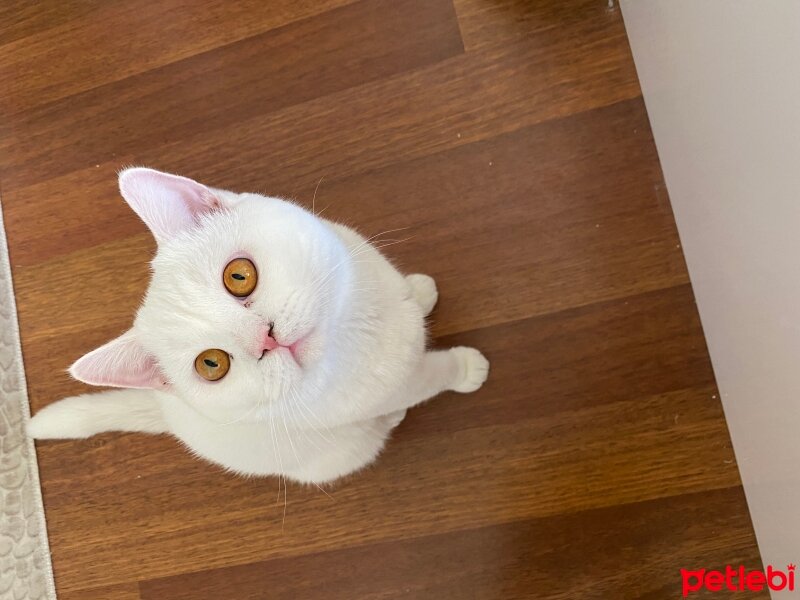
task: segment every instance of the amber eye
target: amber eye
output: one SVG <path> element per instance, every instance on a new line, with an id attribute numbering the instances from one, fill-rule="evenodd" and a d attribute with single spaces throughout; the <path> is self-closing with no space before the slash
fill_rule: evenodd
<path id="1" fill-rule="evenodd" d="M 249 260 L 245 258 L 237 258 L 230 261 L 226 266 L 223 273 L 223 283 L 228 292 L 234 296 L 239 297 L 245 297 L 250 295 L 254 290 L 257 284 L 258 277 L 255 265 Z"/>
<path id="2" fill-rule="evenodd" d="M 194 363 L 195 369 L 200 376 L 209 381 L 216 381 L 222 379 L 228 373 L 230 366 L 230 357 L 225 351 L 218 349 L 207 349 L 200 353 L 196 358 Z"/>

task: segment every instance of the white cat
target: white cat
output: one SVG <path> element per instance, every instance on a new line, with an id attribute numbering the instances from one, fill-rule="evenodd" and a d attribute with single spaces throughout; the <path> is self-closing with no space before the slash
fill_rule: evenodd
<path id="1" fill-rule="evenodd" d="M 347 227 L 321 219 L 290 202 L 248 193 L 239 194 L 210 188 L 189 179 L 144 168 L 123 170 L 118 181 L 123 198 L 148 226 L 158 242 L 151 284 L 131 330 L 81 358 L 69 369 L 74 378 L 90 384 L 126 388 L 67 398 L 40 410 L 28 425 L 33 438 L 83 438 L 105 431 L 169 432 L 184 442 L 192 452 L 233 471 L 253 475 L 282 475 L 300 482 L 326 483 L 363 467 L 376 459 L 392 429 L 402 421 L 407 409 L 443 391 L 475 392 L 488 376 L 489 362 L 474 348 L 458 347 L 442 351 L 426 351 L 424 318 L 434 307 L 438 294 L 432 277 L 419 274 L 403 276 L 368 241 Z"/>

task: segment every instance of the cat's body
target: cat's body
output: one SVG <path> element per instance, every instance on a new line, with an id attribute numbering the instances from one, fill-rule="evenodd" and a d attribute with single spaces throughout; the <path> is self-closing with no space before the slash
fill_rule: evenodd
<path id="1" fill-rule="evenodd" d="M 174 434 L 198 455 L 242 474 L 281 475 L 303 482 L 328 482 L 367 465 L 378 455 L 392 429 L 405 417 L 405 410 L 446 389 L 468 392 L 478 389 L 488 375 L 488 363 L 478 351 L 467 347 L 426 353 L 424 319 L 437 301 L 434 280 L 424 275 L 403 276 L 369 242 L 350 229 L 318 218 L 293 204 L 274 198 L 209 189 L 193 181 L 144 169 L 131 169 L 121 174 L 120 185 L 124 197 L 150 227 L 159 243 L 150 289 L 131 331 L 80 359 L 70 370 L 76 378 L 95 384 L 130 388 L 68 398 L 45 408 L 29 424 L 33 438 L 82 438 L 108 430 Z M 225 266 L 243 257 L 258 271 L 255 289 L 244 297 L 232 296 L 223 284 Z M 229 358 L 229 370 L 217 381 L 205 380 L 195 363 L 211 349 L 221 349 Z"/>

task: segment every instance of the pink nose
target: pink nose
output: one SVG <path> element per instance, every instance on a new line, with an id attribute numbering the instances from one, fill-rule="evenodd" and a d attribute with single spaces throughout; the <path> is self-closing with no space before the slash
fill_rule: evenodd
<path id="1" fill-rule="evenodd" d="M 268 331 L 263 334 L 261 343 L 261 347 L 262 351 L 270 351 L 280 346 L 280 344 L 270 335 L 272 331 Z"/>

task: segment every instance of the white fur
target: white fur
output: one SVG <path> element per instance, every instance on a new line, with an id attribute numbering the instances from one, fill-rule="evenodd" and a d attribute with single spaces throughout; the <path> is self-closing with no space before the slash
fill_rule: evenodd
<path id="1" fill-rule="evenodd" d="M 404 418 L 405 410 L 445 390 L 471 392 L 480 388 L 488 374 L 488 362 L 477 350 L 463 347 L 426 352 L 424 319 L 437 301 L 436 283 L 426 275 L 403 276 L 369 242 L 349 228 L 319 218 L 290 202 L 253 194 L 239 194 L 207 188 L 192 181 L 144 169 L 131 169 L 121 174 L 122 193 L 150 227 L 159 243 L 151 284 L 131 330 L 114 342 L 77 362 L 71 371 L 79 380 L 149 388 L 114 390 L 64 399 L 38 412 L 28 430 L 34 438 L 83 438 L 105 431 L 170 432 L 185 443 L 193 453 L 241 474 L 280 475 L 302 482 L 328 482 L 366 466 L 376 458 L 393 428 Z M 236 299 L 223 288 L 221 274 L 231 257 L 249 256 L 258 270 L 258 286 L 247 300 Z M 232 356 L 229 374 L 218 382 L 207 382 L 194 371 L 194 357 L 208 348 L 221 348 Z M 279 342 L 308 335 L 299 352 L 299 365 L 287 351 L 270 352 L 258 361 L 259 338 L 272 322 Z"/>

